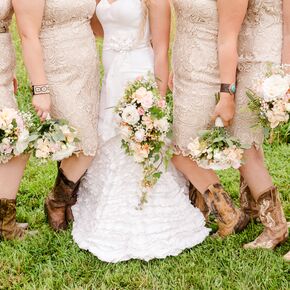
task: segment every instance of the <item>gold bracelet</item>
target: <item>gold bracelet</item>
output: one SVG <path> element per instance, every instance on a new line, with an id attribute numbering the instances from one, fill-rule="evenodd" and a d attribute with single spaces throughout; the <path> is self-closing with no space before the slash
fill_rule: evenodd
<path id="1" fill-rule="evenodd" d="M 32 91 L 33 95 L 39 95 L 46 94 L 50 94 L 50 90 L 48 85 L 32 85 Z"/>

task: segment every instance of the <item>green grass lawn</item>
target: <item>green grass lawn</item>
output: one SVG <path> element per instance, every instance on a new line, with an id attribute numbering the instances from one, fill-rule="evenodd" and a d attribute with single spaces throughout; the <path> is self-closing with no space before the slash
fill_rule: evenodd
<path id="1" fill-rule="evenodd" d="M 239 289 L 243 290 L 250 289 L 290 289 L 290 265 L 283 261 L 281 257 L 290 249 L 290 241 L 273 252 L 263 250 L 251 251 L 242 249 L 243 244 L 252 240 L 261 232 L 262 228 L 259 224 L 250 224 L 247 230 L 238 235 L 232 236 L 224 240 L 208 238 L 203 244 L 185 252 L 177 257 L 171 257 L 164 260 L 155 260 L 148 263 L 139 261 L 132 261 L 116 264 L 107 264 L 100 261 L 90 253 L 80 250 L 71 238 L 70 231 L 57 234 L 50 230 L 45 220 L 43 209 L 44 198 L 52 187 L 56 173 L 56 166 L 52 163 L 40 166 L 35 160 L 31 160 L 26 171 L 20 190 L 18 201 L 18 221 L 29 221 L 31 228 L 39 230 L 38 236 L 23 241 L 5 242 L 0 242 L 0 289 Z M 290 149 L 288 145 L 265 146 L 265 152 L 268 166 L 276 184 L 280 189 L 288 220 L 290 219 L 289 179 L 290 169 L 289 161 Z M 27 78 L 20 55 L 19 41 L 15 36 L 15 42 L 17 47 L 18 65 L 17 75 L 20 87 L 18 98 L 22 108 L 28 103 L 29 89 Z M 221 178 L 227 189 L 231 192 L 234 199 L 238 200 L 238 173 L 232 170 L 221 173 Z"/>

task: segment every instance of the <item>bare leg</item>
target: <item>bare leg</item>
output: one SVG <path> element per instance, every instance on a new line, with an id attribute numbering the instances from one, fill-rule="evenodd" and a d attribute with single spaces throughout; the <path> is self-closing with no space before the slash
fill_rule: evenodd
<path id="1" fill-rule="evenodd" d="M 208 170 L 198 167 L 197 164 L 188 157 L 185 157 L 181 155 L 175 155 L 172 160 L 176 168 L 185 175 L 188 180 L 196 187 L 199 192 L 203 193 L 207 190 L 210 185 L 215 184 L 220 182 L 218 177 L 213 170 Z"/>
<path id="2" fill-rule="evenodd" d="M 70 222 L 73 221 L 73 216 L 71 208 L 77 201 L 77 194 L 81 179 L 84 174 L 90 165 L 94 157 L 89 157 L 82 154 L 77 155 L 79 156 L 73 156 L 69 158 L 62 161 L 58 173 L 55 185 L 52 191 L 46 200 L 45 205 L 45 210 L 47 214 L 49 224 L 53 229 L 57 231 L 61 230 L 65 230 Z"/>
<path id="3" fill-rule="evenodd" d="M 79 156 L 74 155 L 71 157 L 62 161 L 61 164 L 61 168 L 63 171 L 67 179 L 72 180 L 70 181 L 76 182 L 81 178 L 89 167 L 94 157 L 88 156 L 83 155 L 82 153 L 78 155 Z"/>
<path id="4" fill-rule="evenodd" d="M 0 219 L 0 238 L 3 238 L 7 240 L 20 239 L 25 236 L 28 225 L 23 223 L 19 225 L 16 221 L 16 198 L 23 175 L 29 156 L 27 155 L 21 155 L 23 156 L 16 157 L 12 159 L 6 164 L 0 164 L 0 209 L 2 213 Z"/>
<path id="5" fill-rule="evenodd" d="M 16 199 L 16 198 L 26 165 L 29 158 L 29 156 L 27 155 L 21 155 L 23 156 L 16 157 L 10 160 L 8 163 L 4 164 L 0 164 L 0 199 L 11 199 L 9 200 Z"/>
<path id="6" fill-rule="evenodd" d="M 257 150 L 254 146 L 252 148 L 245 151 L 245 163 L 240 170 L 241 174 L 244 178 L 248 185 L 255 200 L 257 200 L 261 193 L 273 186 L 273 182 L 265 165 L 264 160 L 263 152 L 261 149 Z"/>

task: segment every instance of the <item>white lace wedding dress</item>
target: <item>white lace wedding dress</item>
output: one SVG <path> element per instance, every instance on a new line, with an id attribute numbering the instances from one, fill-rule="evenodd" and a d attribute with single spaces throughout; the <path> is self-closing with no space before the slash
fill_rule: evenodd
<path id="1" fill-rule="evenodd" d="M 72 234 L 75 241 L 82 249 L 89 250 L 101 260 L 108 262 L 117 262 L 132 259 L 150 260 L 151 259 L 177 255 L 185 249 L 190 248 L 202 242 L 208 236 L 209 231 L 205 226 L 204 218 L 200 211 L 191 205 L 187 195 L 188 191 L 185 179 L 177 173 L 172 165 L 163 175 L 148 197 L 148 201 L 141 210 L 136 209 L 140 200 L 140 181 L 142 177 L 142 168 L 121 150 L 121 138 L 118 133 L 113 107 L 118 103 L 128 82 L 141 75 L 146 75 L 149 71 L 153 72 L 153 52 L 150 45 L 149 24 L 146 25 L 143 39 L 140 40 L 142 15 L 142 6 L 140 0 L 118 0 L 111 4 L 106 0 L 102 0 L 97 7 L 97 14 L 104 28 L 103 62 L 105 69 L 105 73 L 100 106 L 99 135 L 99 150 L 95 159 L 80 187 L 78 201 L 72 210 L 75 218 Z"/>

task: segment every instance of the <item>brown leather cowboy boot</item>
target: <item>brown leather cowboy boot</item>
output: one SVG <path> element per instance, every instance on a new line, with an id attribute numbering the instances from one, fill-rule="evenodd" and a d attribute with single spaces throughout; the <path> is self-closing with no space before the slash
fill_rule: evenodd
<path id="1" fill-rule="evenodd" d="M 76 204 L 77 200 L 77 195 L 81 181 L 83 175 L 76 184 L 76 186 L 72 195 L 70 199 L 67 203 L 66 209 L 66 213 L 65 214 L 67 223 L 70 223 L 74 221 L 74 217 L 72 211 L 72 206 Z"/>
<path id="2" fill-rule="evenodd" d="M 261 221 L 265 228 L 261 235 L 254 241 L 243 246 L 246 249 L 255 249 L 259 248 L 268 249 L 274 249 L 278 245 L 286 241 L 288 237 L 288 228 L 287 224 L 282 207 L 279 195 L 277 188 L 273 186 L 260 195 L 257 201 L 259 208 L 259 217 Z"/>
<path id="3" fill-rule="evenodd" d="M 47 198 L 45 202 L 45 210 L 48 220 L 49 225 L 56 231 L 63 230 L 67 229 L 68 224 L 66 216 L 67 212 L 67 208 L 72 206 L 76 202 L 77 198 L 77 189 L 79 185 L 79 181 L 75 183 L 67 179 L 63 172 L 61 168 L 58 168 L 58 174 L 56 180 L 55 185 L 53 189 Z M 70 210 L 68 210 L 68 214 L 71 214 Z M 71 216 L 68 217 L 71 218 Z"/>
<path id="4" fill-rule="evenodd" d="M 248 224 L 250 219 L 246 214 L 239 209 L 234 206 L 232 201 L 229 195 L 223 188 L 220 184 L 214 184 L 216 185 L 211 185 L 205 193 L 204 198 L 208 206 L 211 210 L 217 220 L 218 226 L 219 228 L 217 234 L 221 237 L 225 237 L 238 232 L 242 231 Z"/>
<path id="5" fill-rule="evenodd" d="M 290 251 L 285 255 L 284 255 L 283 259 L 287 262 L 290 262 Z"/>
<path id="6" fill-rule="evenodd" d="M 253 197 L 251 193 L 250 189 L 242 176 L 240 178 L 240 203 L 241 209 L 245 214 L 249 215 L 251 219 L 258 219 L 259 215 L 259 209 L 256 202 Z"/>
<path id="7" fill-rule="evenodd" d="M 74 221 L 74 219 L 71 207 L 76 203 L 77 199 L 77 194 L 82 177 L 86 174 L 84 174 L 79 180 L 76 184 L 76 187 L 73 194 L 67 204 L 65 214 L 67 224 L 68 223 L 70 223 Z M 57 167 L 59 171 L 61 164 L 61 162 L 57 162 Z"/>
<path id="8" fill-rule="evenodd" d="M 4 199 L 0 199 L 0 239 L 9 240 L 17 239 L 21 239 L 25 237 L 27 226 L 27 224 L 17 224 L 16 221 L 16 200 Z"/>
<path id="9" fill-rule="evenodd" d="M 189 190 L 189 198 L 191 202 L 192 205 L 200 210 L 204 216 L 204 217 L 207 223 L 209 218 L 210 212 L 209 208 L 207 205 L 201 193 L 190 183 Z"/>

